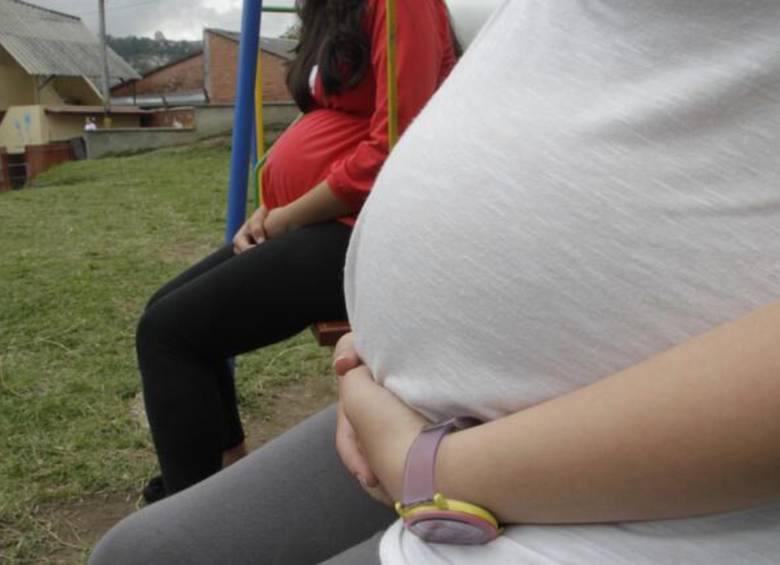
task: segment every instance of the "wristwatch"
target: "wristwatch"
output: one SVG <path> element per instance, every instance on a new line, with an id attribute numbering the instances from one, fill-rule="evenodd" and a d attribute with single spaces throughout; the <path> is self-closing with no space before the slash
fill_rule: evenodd
<path id="1" fill-rule="evenodd" d="M 435 465 L 438 448 L 444 436 L 454 430 L 460 430 L 479 424 L 479 420 L 472 418 L 454 418 L 439 423 L 426 426 L 413 442 L 407 455 L 404 478 L 403 501 L 395 504 L 396 512 L 403 518 L 405 527 L 424 540 L 434 543 L 473 545 L 484 544 L 494 539 L 502 532 L 495 517 L 487 510 L 474 504 L 447 498 L 435 490 Z"/>

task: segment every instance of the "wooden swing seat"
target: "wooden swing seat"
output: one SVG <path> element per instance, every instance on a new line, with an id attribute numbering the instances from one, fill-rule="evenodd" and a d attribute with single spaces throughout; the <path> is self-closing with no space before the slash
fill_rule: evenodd
<path id="1" fill-rule="evenodd" d="M 325 347 L 326 346 L 333 347 L 343 335 L 352 331 L 347 320 L 340 321 L 331 321 L 319 322 L 312 324 L 311 328 L 318 345 Z"/>

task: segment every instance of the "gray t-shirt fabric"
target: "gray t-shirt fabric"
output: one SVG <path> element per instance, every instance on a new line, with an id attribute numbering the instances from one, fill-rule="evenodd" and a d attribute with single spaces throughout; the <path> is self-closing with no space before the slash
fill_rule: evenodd
<path id="1" fill-rule="evenodd" d="M 356 226 L 346 266 L 347 303 L 360 354 L 378 381 L 433 421 L 460 414 L 495 419 L 592 383 L 780 297 L 780 2 L 773 0 L 508 0 L 497 10 L 451 76 L 400 141 L 383 170 Z M 780 505 L 702 518 L 588 526 L 517 526 L 485 548 L 459 548 L 425 544 L 395 524 L 382 541 L 383 564 L 494 563 L 776 563 L 780 557 Z"/>

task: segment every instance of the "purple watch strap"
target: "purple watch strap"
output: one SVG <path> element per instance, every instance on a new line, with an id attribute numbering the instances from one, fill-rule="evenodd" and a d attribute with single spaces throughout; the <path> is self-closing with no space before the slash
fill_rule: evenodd
<path id="1" fill-rule="evenodd" d="M 414 441 L 408 451 L 405 468 L 402 504 L 406 507 L 432 501 L 435 493 L 435 473 L 436 457 L 440 443 L 444 436 L 454 429 L 463 429 L 480 423 L 475 418 L 455 418 L 425 427 Z"/>

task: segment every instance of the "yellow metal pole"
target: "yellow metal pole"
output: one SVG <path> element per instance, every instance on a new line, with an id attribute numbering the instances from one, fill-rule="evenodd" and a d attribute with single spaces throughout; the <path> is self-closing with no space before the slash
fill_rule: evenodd
<path id="1" fill-rule="evenodd" d="M 389 149 L 392 151 L 397 142 L 399 134 L 398 129 L 397 55 L 397 35 L 396 0 L 386 0 L 387 43 L 387 72 L 388 94 L 388 125 Z"/>
<path id="2" fill-rule="evenodd" d="M 255 100 L 256 110 L 255 114 L 257 135 L 257 158 L 259 161 L 265 152 L 265 137 L 263 111 L 263 88 L 262 65 L 262 52 L 258 54 L 255 95 Z"/>

